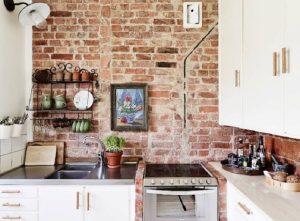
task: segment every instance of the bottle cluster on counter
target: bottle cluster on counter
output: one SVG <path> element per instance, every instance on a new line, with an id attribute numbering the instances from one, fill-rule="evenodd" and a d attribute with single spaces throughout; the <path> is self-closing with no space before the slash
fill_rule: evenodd
<path id="1" fill-rule="evenodd" d="M 232 153 L 228 155 L 228 161 L 230 165 L 238 167 L 242 167 L 249 170 L 261 170 L 265 168 L 266 168 L 266 154 L 264 144 L 263 136 L 261 136 L 260 135 L 258 144 L 245 144 L 243 139 L 241 137 L 239 140 L 239 145 L 238 145 L 236 153 Z"/>

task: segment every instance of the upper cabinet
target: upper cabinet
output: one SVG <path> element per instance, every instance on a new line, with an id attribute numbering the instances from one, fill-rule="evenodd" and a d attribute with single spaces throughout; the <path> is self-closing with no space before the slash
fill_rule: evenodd
<path id="1" fill-rule="evenodd" d="M 285 123 L 285 136 L 296 138 L 300 138 L 300 119 L 299 115 L 300 111 L 300 51 L 300 21 L 299 16 L 300 0 L 286 0 L 286 11 L 285 32 L 284 45 L 283 43 L 282 48 L 286 49 L 286 54 L 282 54 L 285 57 L 287 69 L 286 74 L 284 74 L 285 84 Z"/>
<path id="2" fill-rule="evenodd" d="M 237 7 L 228 7 L 221 0 L 220 7 L 220 57 L 220 100 L 220 124 L 239 127 L 257 131 L 296 138 L 300 138 L 300 118 L 297 116 L 300 111 L 300 90 L 298 89 L 300 81 L 300 63 L 296 61 L 300 59 L 300 45 L 299 41 L 300 37 L 300 23 L 297 9 L 299 9 L 300 2 L 296 0 L 230 0 L 225 3 L 232 6 L 233 2 L 238 5 L 244 4 L 240 11 L 242 19 L 236 21 L 232 21 L 227 18 L 236 14 Z M 239 33 L 235 33 L 235 36 L 242 35 L 242 49 L 241 58 L 237 59 L 236 54 L 236 48 L 240 48 L 240 41 L 235 37 L 236 44 L 232 50 L 226 50 L 228 41 L 223 32 L 228 32 L 237 26 L 241 26 L 240 21 L 242 21 L 242 29 Z M 239 90 L 230 82 L 229 71 L 224 67 L 237 61 L 242 60 L 239 84 Z M 227 94 L 238 93 L 230 97 L 241 97 L 242 104 L 236 99 L 234 105 Z M 225 15 L 229 16 L 226 18 L 222 17 Z M 227 27 L 231 25 L 231 29 Z M 226 64 L 224 61 L 225 56 Z"/>
<path id="3" fill-rule="evenodd" d="M 284 6 L 285 0 L 244 0 L 244 41 L 243 66 L 244 82 L 242 90 L 244 91 L 244 126 L 245 128 L 262 132 L 277 134 L 282 134 L 284 122 L 283 114 L 284 92 L 284 81 L 281 77 L 279 61 L 280 57 L 280 51 L 283 43 L 284 31 Z"/>
<path id="4" fill-rule="evenodd" d="M 219 29 L 220 40 L 219 61 L 220 71 L 220 86 L 219 90 L 220 100 L 220 113 L 219 118 L 220 124 L 235 126 L 240 126 L 242 123 L 242 117 L 243 113 L 242 108 L 241 77 L 242 71 L 242 49 L 243 43 L 242 39 L 243 21 L 243 1 L 239 0 L 231 0 L 227 1 L 221 0 L 219 2 L 220 12 L 219 18 L 220 31 Z"/>

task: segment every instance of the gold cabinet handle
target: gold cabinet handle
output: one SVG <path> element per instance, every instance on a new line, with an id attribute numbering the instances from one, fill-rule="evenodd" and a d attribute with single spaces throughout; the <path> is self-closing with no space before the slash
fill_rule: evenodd
<path id="1" fill-rule="evenodd" d="M 81 193 L 77 192 L 76 195 L 76 209 L 79 210 L 79 194 Z"/>
<path id="2" fill-rule="evenodd" d="M 5 203 L 1 205 L 4 207 L 19 207 L 22 205 L 19 203 L 15 204 Z"/>
<path id="3" fill-rule="evenodd" d="M 15 217 L 7 216 L 6 217 L 2 217 L 2 219 L 11 220 L 19 220 L 22 218 L 19 216 Z"/>
<path id="4" fill-rule="evenodd" d="M 250 214 L 252 213 L 250 209 L 248 209 L 245 205 L 240 202 L 238 202 L 239 207 L 248 215 L 252 215 Z"/>
<path id="5" fill-rule="evenodd" d="M 87 211 L 91 210 L 90 209 L 90 194 L 88 191 L 87 196 Z"/>
<path id="6" fill-rule="evenodd" d="M 239 70 L 235 70 L 235 87 L 240 87 L 240 71 Z"/>
<path id="7" fill-rule="evenodd" d="M 8 194 L 18 194 L 22 192 L 19 190 L 4 190 L 2 191 L 1 192 L 1 193 Z"/>
<path id="8" fill-rule="evenodd" d="M 282 72 L 283 74 L 287 73 L 287 48 L 282 48 Z"/>
<path id="9" fill-rule="evenodd" d="M 277 52 L 274 52 L 273 55 L 273 75 L 276 76 L 278 75 L 278 70 L 277 67 L 278 69 L 277 55 L 278 55 Z"/>

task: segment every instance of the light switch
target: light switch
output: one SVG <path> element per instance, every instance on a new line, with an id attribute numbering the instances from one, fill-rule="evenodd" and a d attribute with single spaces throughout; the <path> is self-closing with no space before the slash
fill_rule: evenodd
<path id="1" fill-rule="evenodd" d="M 183 5 L 183 24 L 184 28 L 200 28 L 202 25 L 202 2 L 185 2 Z"/>

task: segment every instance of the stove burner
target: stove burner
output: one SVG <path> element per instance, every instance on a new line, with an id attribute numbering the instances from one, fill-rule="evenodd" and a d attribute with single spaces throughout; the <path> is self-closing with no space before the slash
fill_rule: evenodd
<path id="1" fill-rule="evenodd" d="M 208 186 L 217 186 L 217 179 L 210 174 L 204 167 L 202 164 L 147 164 L 146 169 L 144 181 L 144 186 L 163 186 L 184 187 L 195 186 L 193 187 L 199 186 L 203 187 Z"/>
<path id="2" fill-rule="evenodd" d="M 161 177 L 159 178 L 168 177 L 211 177 L 211 175 L 205 170 L 201 164 L 147 164 L 146 167 L 146 172 L 145 177 Z"/>

